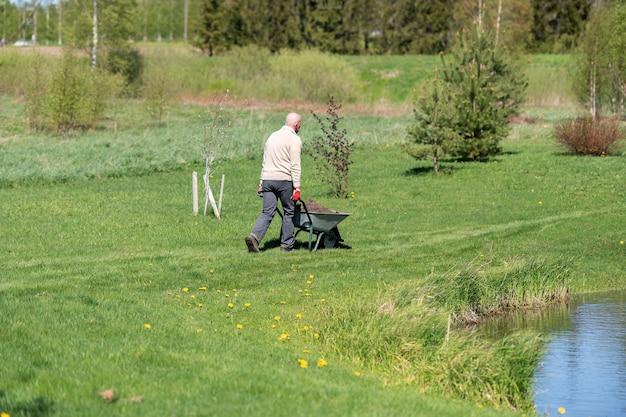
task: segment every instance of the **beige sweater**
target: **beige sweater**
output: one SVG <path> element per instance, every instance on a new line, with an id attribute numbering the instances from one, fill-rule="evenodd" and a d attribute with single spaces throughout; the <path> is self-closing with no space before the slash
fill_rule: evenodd
<path id="1" fill-rule="evenodd" d="M 261 176 L 261 180 L 282 180 L 292 181 L 294 188 L 300 188 L 301 164 L 301 154 L 302 142 L 300 138 L 290 126 L 283 126 L 281 129 L 271 134 L 265 144 L 264 155 Z"/>

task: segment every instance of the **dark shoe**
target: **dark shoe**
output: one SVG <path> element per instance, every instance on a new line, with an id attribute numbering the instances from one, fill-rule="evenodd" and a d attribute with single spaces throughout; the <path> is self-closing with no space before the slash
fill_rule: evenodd
<path id="1" fill-rule="evenodd" d="M 280 252 L 289 252 L 295 250 L 295 248 L 293 247 L 285 247 L 281 246 L 280 250 L 282 251 Z"/>
<path id="2" fill-rule="evenodd" d="M 249 250 L 247 251 L 256 253 L 259 252 L 258 243 L 256 239 L 253 235 L 249 235 L 245 238 L 245 242 Z"/>

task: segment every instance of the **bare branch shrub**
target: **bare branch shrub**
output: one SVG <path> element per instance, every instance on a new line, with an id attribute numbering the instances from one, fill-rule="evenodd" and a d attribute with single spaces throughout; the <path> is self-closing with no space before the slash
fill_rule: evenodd
<path id="1" fill-rule="evenodd" d="M 330 185 L 334 196 L 339 198 L 343 198 L 347 197 L 349 192 L 348 181 L 349 166 L 351 163 L 350 156 L 354 143 L 348 140 L 346 129 L 339 129 L 339 122 L 341 118 L 338 113 L 341 107 L 335 103 L 333 97 L 329 97 L 327 116 L 322 117 L 311 111 L 312 116 L 317 120 L 324 135 L 315 137 L 312 142 L 311 148 L 307 148 L 305 152 L 312 157 L 314 161 L 318 163 L 318 170 L 317 175 L 322 181 Z"/>
<path id="2" fill-rule="evenodd" d="M 554 134 L 556 140 L 568 149 L 578 154 L 597 156 L 607 155 L 616 148 L 619 143 L 624 137 L 624 132 L 616 118 L 607 118 L 586 116 L 582 116 L 573 119 L 565 120 L 555 125 Z"/>

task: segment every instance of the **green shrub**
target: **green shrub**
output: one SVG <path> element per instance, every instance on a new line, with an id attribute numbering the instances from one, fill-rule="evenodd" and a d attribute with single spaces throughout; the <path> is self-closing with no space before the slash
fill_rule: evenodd
<path id="1" fill-rule="evenodd" d="M 44 130 L 47 126 L 47 99 L 48 89 L 50 82 L 49 77 L 50 73 L 46 69 L 44 59 L 35 59 L 30 66 L 30 70 L 26 74 L 26 81 L 23 85 L 26 105 L 26 123 L 29 130 Z"/>
<path id="2" fill-rule="evenodd" d="M 134 95 L 139 84 L 143 72 L 144 66 L 143 58 L 138 49 L 127 46 L 119 46 L 111 49 L 107 52 L 104 62 L 104 67 L 105 71 L 112 74 L 121 75 L 125 82 L 127 91 L 131 96 Z"/>
<path id="3" fill-rule="evenodd" d="M 281 98 L 303 100 L 319 103 L 325 102 L 330 95 L 343 102 L 350 102 L 355 98 L 352 92 L 358 81 L 358 72 L 340 57 L 312 50 L 297 52 L 285 49 L 271 61 L 272 72 L 275 78 L 274 83 L 275 88 L 280 88 Z"/>
<path id="4" fill-rule="evenodd" d="M 50 85 L 48 106 L 51 125 L 55 131 L 63 133 L 68 133 L 87 124 L 87 111 L 85 90 L 87 90 L 87 84 L 85 74 L 85 68 L 79 65 L 79 60 L 73 55 L 71 51 L 66 51 L 63 57 L 61 65 L 53 75 L 51 85 Z"/>
<path id="5" fill-rule="evenodd" d="M 271 55 L 270 51 L 264 48 L 260 48 L 255 46 L 247 46 L 245 47 L 236 47 L 229 51 L 221 60 L 219 69 L 222 77 L 232 78 L 240 80 L 253 80 L 266 78 L 270 72 L 270 65 Z"/>
<path id="6" fill-rule="evenodd" d="M 612 118 L 608 118 L 585 116 L 581 116 L 573 119 L 565 120 L 555 125 L 554 132 L 555 139 L 569 150 L 578 154 L 598 156 L 607 155 L 611 153 L 624 138 L 624 130 L 620 127 L 618 119 Z"/>
<path id="7" fill-rule="evenodd" d="M 169 110 L 169 107 L 175 95 L 174 87 L 168 77 L 168 73 L 159 67 L 145 73 L 144 76 L 142 91 L 142 96 L 145 101 L 145 107 L 148 114 L 161 125 L 163 117 Z"/>
<path id="8" fill-rule="evenodd" d="M 106 108 L 107 99 L 116 95 L 120 90 L 120 78 L 97 70 L 92 70 L 85 60 L 81 60 L 73 54 L 71 50 L 67 50 L 63 56 L 61 64 L 55 71 L 51 78 L 50 84 L 47 88 L 48 94 L 46 104 L 47 123 L 53 130 L 63 134 L 68 134 L 74 131 L 95 128 Z"/>

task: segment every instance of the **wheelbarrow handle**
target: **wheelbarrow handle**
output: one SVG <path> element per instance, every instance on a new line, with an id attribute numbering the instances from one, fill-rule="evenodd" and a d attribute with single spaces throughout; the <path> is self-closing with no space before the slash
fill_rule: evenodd
<path id="1" fill-rule="evenodd" d="M 309 238 L 308 245 L 309 251 L 311 251 L 313 234 L 313 223 L 307 207 L 304 201 L 303 200 L 299 200 L 299 201 L 302 205 L 303 206 L 308 220 Z"/>

